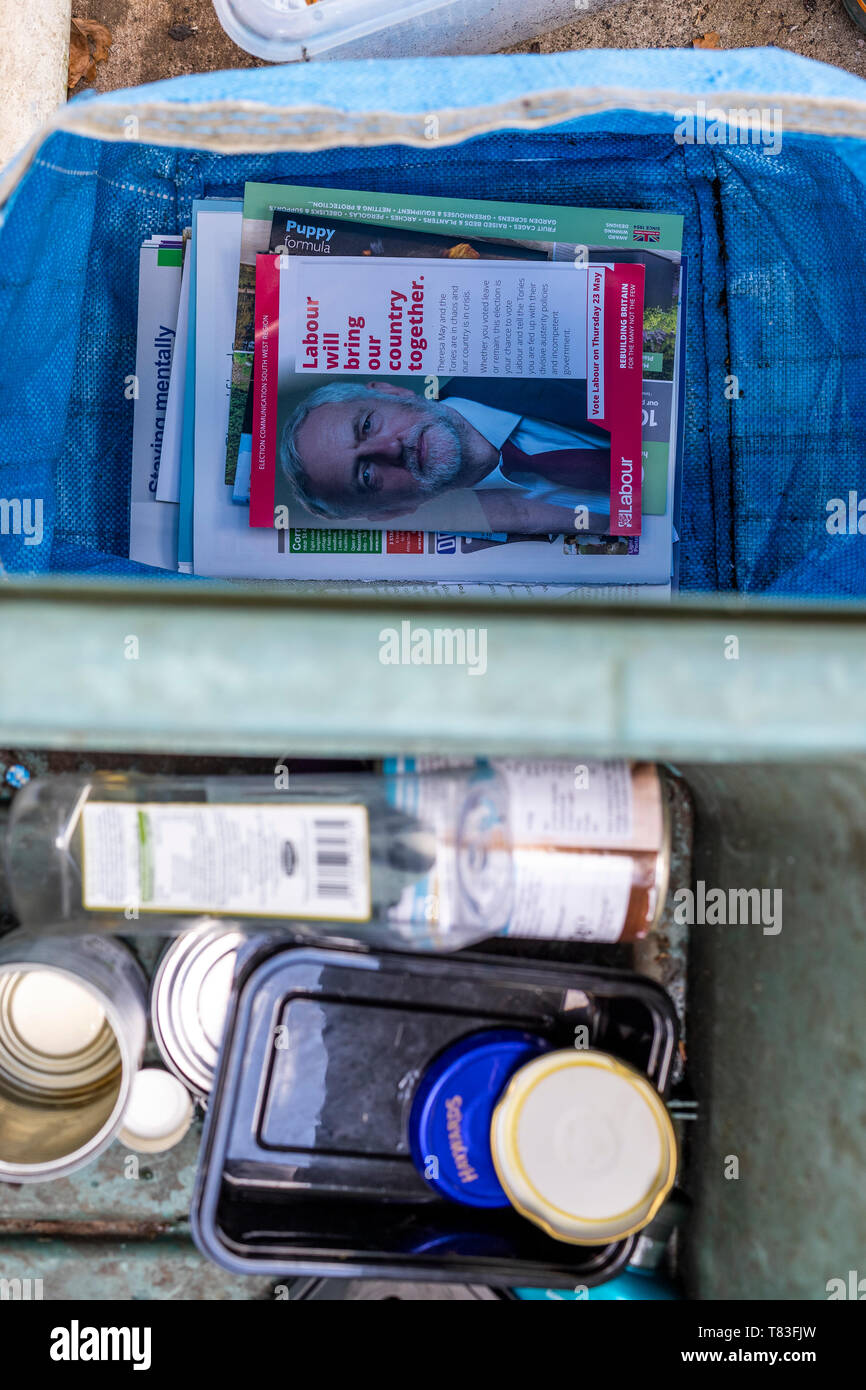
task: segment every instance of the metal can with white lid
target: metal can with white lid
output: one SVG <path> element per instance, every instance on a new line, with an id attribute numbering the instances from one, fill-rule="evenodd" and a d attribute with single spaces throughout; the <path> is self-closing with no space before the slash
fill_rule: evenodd
<path id="1" fill-rule="evenodd" d="M 154 1037 L 165 1064 L 195 1095 L 206 1099 L 212 1088 L 232 985 L 236 953 L 247 935 L 239 928 L 208 918 L 173 940 L 161 957 L 151 990 L 151 1020 Z"/>
<path id="2" fill-rule="evenodd" d="M 16 930 L 0 940 L 0 1182 L 38 1182 L 68 1175 L 101 1153 L 119 1132 L 133 1080 L 143 1055 L 147 1030 L 146 978 L 132 952 L 120 941 L 91 936 L 54 938 Z"/>
<path id="3" fill-rule="evenodd" d="M 662 1099 L 648 1078 L 620 1060 L 599 1051 L 571 1049 L 545 1053 L 516 1071 L 495 1109 L 491 1126 L 491 1150 L 496 1173 L 509 1201 L 520 1213 L 556 1239 L 579 1245 L 605 1244 L 625 1238 L 646 1226 L 655 1216 L 673 1186 L 677 1165 L 677 1147 L 673 1124 Z"/>

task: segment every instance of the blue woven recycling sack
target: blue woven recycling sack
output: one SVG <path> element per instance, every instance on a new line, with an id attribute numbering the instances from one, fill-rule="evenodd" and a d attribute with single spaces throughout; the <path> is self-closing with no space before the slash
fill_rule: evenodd
<path id="1" fill-rule="evenodd" d="M 22 153 L 0 180 L 0 330 L 0 498 L 44 498 L 44 543 L 29 547 L 19 535 L 0 535 L 0 560 L 6 570 L 157 574 L 127 561 L 132 412 L 123 384 L 135 368 L 138 249 L 145 236 L 186 226 L 194 197 L 241 195 L 246 179 L 520 201 L 654 209 L 683 214 L 690 269 L 680 580 L 684 589 L 866 597 L 866 537 L 857 532 L 858 500 L 866 498 L 866 294 L 861 254 L 866 228 L 866 81 L 775 49 L 729 52 L 641 51 L 296 65 L 195 76 L 74 101 Z M 828 528 L 828 505 L 841 498 L 854 523 Z M 759 113 L 759 122 L 737 121 L 737 111 Z M 715 107 L 726 115 L 709 136 Z"/>

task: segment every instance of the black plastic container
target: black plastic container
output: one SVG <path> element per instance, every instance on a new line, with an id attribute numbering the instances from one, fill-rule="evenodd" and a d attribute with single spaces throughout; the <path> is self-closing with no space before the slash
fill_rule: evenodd
<path id="1" fill-rule="evenodd" d="M 191 1213 L 193 1236 L 202 1252 L 229 1271 L 254 1274 L 368 1277 L 499 1285 L 596 1285 L 618 1273 L 630 1256 L 636 1236 L 599 1248 L 557 1242 L 512 1210 L 467 1208 L 435 1195 L 417 1172 L 409 1154 L 407 1119 L 417 1081 L 435 1055 L 458 1038 L 484 1028 L 516 1027 L 548 1038 L 554 1047 L 572 1047 L 586 1026 L 591 1045 L 623 1058 L 644 1072 L 664 1095 L 676 1046 L 676 1015 L 668 995 L 650 980 L 627 972 L 469 954 L 441 957 L 268 943 L 253 946 L 239 962 L 216 1081 L 209 1108 Z"/>

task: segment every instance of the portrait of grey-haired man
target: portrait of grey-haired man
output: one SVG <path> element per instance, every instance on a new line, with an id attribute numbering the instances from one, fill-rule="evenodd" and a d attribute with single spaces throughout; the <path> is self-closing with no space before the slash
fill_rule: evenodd
<path id="1" fill-rule="evenodd" d="M 584 530 L 606 533 L 610 524 L 610 473 L 609 434 L 587 419 L 585 380 L 452 377 L 433 401 L 405 386 L 389 380 L 330 382 L 315 389 L 295 405 L 281 430 L 278 462 L 293 495 L 311 515 L 334 521 L 356 519 L 383 526 L 457 490 L 471 490 L 480 506 L 488 531 L 543 534 L 575 530 L 576 509 L 582 509 Z"/>

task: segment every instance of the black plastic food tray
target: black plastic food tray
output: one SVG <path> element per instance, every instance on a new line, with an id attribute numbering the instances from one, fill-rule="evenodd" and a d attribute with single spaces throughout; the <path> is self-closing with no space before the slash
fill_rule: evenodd
<path id="1" fill-rule="evenodd" d="M 677 1042 L 676 1014 L 666 992 L 650 980 L 624 971 L 469 954 L 448 957 L 267 943 L 251 947 L 240 957 L 217 1076 L 206 1123 L 191 1215 L 194 1238 L 202 1252 L 232 1272 L 299 1276 L 387 1277 L 497 1285 L 596 1285 L 616 1274 L 628 1260 L 636 1237 L 593 1248 L 556 1241 L 512 1210 L 466 1208 L 436 1195 L 417 1173 L 409 1155 L 407 1118 L 417 1080 L 437 1053 L 463 1035 L 488 1027 L 515 1027 L 543 1035 L 556 1047 L 574 1047 L 579 1027 L 588 1027 L 591 1044 L 634 1064 L 664 1095 Z"/>

